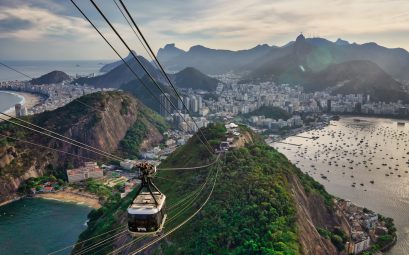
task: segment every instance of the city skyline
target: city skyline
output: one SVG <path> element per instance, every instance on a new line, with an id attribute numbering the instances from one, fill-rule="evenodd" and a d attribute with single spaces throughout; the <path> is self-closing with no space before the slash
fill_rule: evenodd
<path id="1" fill-rule="evenodd" d="M 210 1 L 197 1 L 189 3 L 161 1 L 153 4 L 148 1 L 134 2 L 127 1 L 130 11 L 156 50 L 168 43 L 175 43 L 177 47 L 187 50 L 192 46 L 199 44 L 212 48 L 236 50 L 251 48 L 259 44 L 265 44 L 281 46 L 294 39 L 298 33 L 302 32 L 307 36 L 318 36 L 334 41 L 338 38 L 358 43 L 375 42 L 386 47 L 394 48 L 399 47 L 409 50 L 409 38 L 404 35 L 408 32 L 409 19 L 406 11 L 409 7 L 409 2 L 398 0 L 391 1 L 379 0 L 344 1 L 334 0 L 329 1 L 317 0 L 312 3 L 300 0 L 270 2 L 263 0 L 233 2 L 214 0 Z M 77 11 L 70 1 L 40 0 L 42 1 L 2 1 L 0 12 L 0 54 L 3 59 L 12 60 L 38 59 L 49 60 L 70 59 L 74 60 L 89 59 L 117 59 L 114 54 Z M 109 17 L 138 53 L 142 53 L 137 40 L 112 1 L 105 2 L 97 1 L 101 8 Z M 88 1 L 78 1 L 80 6 L 111 40 L 115 38 Z M 123 47 L 119 47 L 121 53 L 126 56 L 127 52 Z"/>

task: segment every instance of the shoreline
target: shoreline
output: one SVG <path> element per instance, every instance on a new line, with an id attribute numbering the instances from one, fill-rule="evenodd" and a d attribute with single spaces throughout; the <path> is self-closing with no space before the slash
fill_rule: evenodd
<path id="1" fill-rule="evenodd" d="M 43 99 L 40 95 L 35 94 L 21 91 L 1 90 L 0 89 L 0 93 L 4 93 L 11 94 L 16 96 L 21 100 L 15 104 L 19 103 L 26 107 L 28 111 L 37 105 L 40 104 Z M 14 105 L 4 112 L 12 116 L 15 116 Z M 2 118 L 6 118 L 4 115 Z"/>
<path id="2" fill-rule="evenodd" d="M 71 191 L 63 190 L 65 191 L 60 191 L 53 193 L 42 193 L 34 195 L 33 198 L 39 198 L 53 200 L 64 202 L 73 203 L 90 207 L 94 209 L 98 209 L 102 206 L 97 198 L 94 198 L 93 195 L 89 194 L 82 194 Z"/>
<path id="3" fill-rule="evenodd" d="M 14 197 L 6 200 L 2 202 L 0 202 L 0 207 L 1 207 L 14 202 L 24 198 L 26 196 L 21 196 L 15 195 Z"/>

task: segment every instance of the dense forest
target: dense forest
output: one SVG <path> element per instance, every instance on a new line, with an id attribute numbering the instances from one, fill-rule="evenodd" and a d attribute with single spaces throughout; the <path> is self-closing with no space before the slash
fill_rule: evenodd
<path id="1" fill-rule="evenodd" d="M 305 176 L 280 153 L 265 144 L 256 134 L 248 133 L 251 138 L 246 145 L 221 155 L 218 163 L 207 168 L 190 171 L 159 171 L 154 183 L 167 195 L 168 213 L 168 220 L 165 226 L 165 233 L 188 217 L 199 208 L 209 193 L 211 185 L 216 180 L 215 189 L 208 203 L 193 219 L 166 238 L 167 242 L 160 242 L 151 254 L 300 254 L 301 250 L 298 238 L 295 201 L 290 188 L 290 179 L 295 176 L 299 177 L 301 182 L 309 193 L 315 193 L 323 197 L 329 209 L 331 205 L 331 197 L 320 184 Z M 108 230 L 114 230 L 126 222 L 126 207 L 130 204 L 131 195 L 122 200 L 112 197 L 110 202 L 101 208 L 90 213 L 89 227 L 80 237 L 79 241 L 96 236 Z M 214 161 L 215 157 L 210 155 L 204 145 L 200 143 L 197 137 L 193 136 L 186 145 L 179 148 L 161 164 L 159 168 L 190 166 L 206 164 Z M 226 131 L 223 125 L 213 125 L 202 130 L 213 147 L 226 137 Z M 119 234 L 117 240 L 112 240 L 100 251 L 107 252 L 118 248 L 134 240 L 127 234 L 121 234 L 118 230 L 110 234 Z M 203 192 L 190 202 L 190 206 L 183 209 L 177 209 L 179 204 L 185 204 L 201 185 L 207 182 Z M 102 236 L 77 246 L 77 251 L 103 240 Z M 142 242 L 135 242 L 121 252 L 126 253 L 134 250 L 141 246 Z M 250 132 L 246 128 L 240 126 L 240 133 Z"/>

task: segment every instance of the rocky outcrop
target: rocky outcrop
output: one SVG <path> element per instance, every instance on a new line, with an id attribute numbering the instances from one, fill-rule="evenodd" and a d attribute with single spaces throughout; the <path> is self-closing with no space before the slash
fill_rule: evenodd
<path id="1" fill-rule="evenodd" d="M 318 233 L 317 228 L 333 229 L 338 228 L 342 229 L 344 232 L 349 233 L 349 229 L 346 224 L 347 221 L 344 220 L 340 214 L 338 214 L 333 210 L 328 209 L 323 199 L 319 194 L 312 192 L 307 193 L 296 175 L 291 175 L 290 180 L 291 191 L 293 195 L 297 212 L 297 216 L 298 236 L 302 254 L 307 255 L 335 255 L 339 254 L 336 248 L 329 239 L 326 239 Z"/>
<path id="2" fill-rule="evenodd" d="M 163 138 L 155 125 L 150 122 L 146 115 L 145 106 L 129 94 L 121 92 L 105 92 L 93 94 L 80 98 L 81 103 L 74 101 L 63 107 L 51 112 L 47 112 L 37 115 L 32 119 L 33 123 L 100 150 L 111 154 L 117 152 L 120 142 L 125 136 L 128 130 L 138 121 L 142 121 L 147 128 L 146 138 L 141 147 L 147 149 L 158 144 Z M 82 157 L 72 156 L 62 152 L 48 151 L 29 144 L 13 141 L 13 146 L 8 145 L 0 149 L 0 203 L 13 197 L 21 182 L 31 177 L 41 176 L 49 169 L 66 169 L 68 165 L 80 166 L 84 161 L 97 160 L 111 160 L 103 155 L 94 153 L 82 148 L 23 129 L 2 130 L 9 136 L 16 136 L 18 131 L 21 136 L 24 132 L 24 139 L 34 143 L 40 144 L 77 155 Z"/>

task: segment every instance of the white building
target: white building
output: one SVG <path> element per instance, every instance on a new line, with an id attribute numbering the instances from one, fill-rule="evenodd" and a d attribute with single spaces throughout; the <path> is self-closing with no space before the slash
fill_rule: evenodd
<path id="1" fill-rule="evenodd" d="M 97 179 L 103 177 L 103 170 L 99 168 L 99 167 L 96 162 L 85 162 L 83 167 L 79 167 L 81 168 L 67 170 L 68 181 L 71 183 L 76 182 L 82 181 L 91 178 Z"/>

